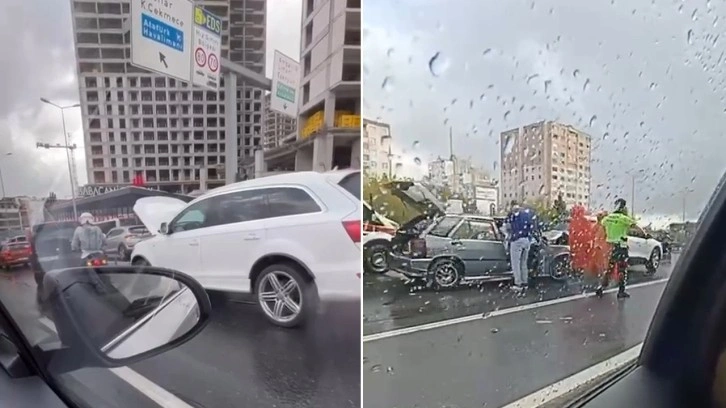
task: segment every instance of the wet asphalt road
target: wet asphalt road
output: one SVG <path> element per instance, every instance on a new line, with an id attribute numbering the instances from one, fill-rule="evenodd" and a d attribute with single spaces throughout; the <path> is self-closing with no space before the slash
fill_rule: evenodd
<path id="1" fill-rule="evenodd" d="M 231 299 L 218 294 L 212 294 L 213 311 L 210 323 L 198 336 L 177 348 L 130 366 L 132 370 L 194 407 L 269 407 L 292 408 L 315 407 L 360 407 L 360 303 L 326 304 L 321 314 L 311 325 L 300 329 L 281 329 L 268 324 L 256 307 L 239 298 Z M 61 378 L 85 397 L 92 398 L 95 393 L 98 398 L 91 406 L 158 407 L 148 397 L 105 369 L 94 368 L 79 370 Z M 47 325 L 39 324 L 40 317 L 35 304 L 35 283 L 29 270 L 13 268 L 12 272 L 0 272 L 0 297 L 32 343 L 50 334 Z M 116 404 L 106 405 L 110 399 Z"/>
<path id="2" fill-rule="evenodd" d="M 630 288 L 631 298 L 617 302 L 614 294 L 608 294 L 602 299 L 587 297 L 562 303 L 386 338 L 364 342 L 363 397 L 365 407 L 499 407 L 514 401 L 619 353 L 641 342 L 645 336 L 665 283 L 657 281 L 669 276 L 672 264 L 663 264 L 654 277 L 646 277 L 636 269 L 631 274 L 630 284 L 652 282 L 646 286 Z M 462 288 L 444 292 L 420 291 L 412 293 L 398 278 L 368 276 L 364 281 L 364 331 L 366 335 L 518 306 L 583 293 L 583 285 L 575 281 L 565 285 L 545 280 L 538 283 L 538 288 L 523 299 L 515 298 L 507 288 L 495 283 L 476 288 Z"/>

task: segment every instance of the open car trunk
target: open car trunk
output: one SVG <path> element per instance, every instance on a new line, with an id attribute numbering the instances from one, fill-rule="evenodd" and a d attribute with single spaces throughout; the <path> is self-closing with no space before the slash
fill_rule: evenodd
<path id="1" fill-rule="evenodd" d="M 433 193 L 421 184 L 408 181 L 397 181 L 387 183 L 386 187 L 390 189 L 391 193 L 400 199 L 406 207 L 412 208 L 420 214 L 400 226 L 391 242 L 393 252 L 398 253 L 406 253 L 411 250 L 408 245 L 411 240 L 418 237 L 437 219 L 445 215 L 445 207 L 436 197 Z"/>

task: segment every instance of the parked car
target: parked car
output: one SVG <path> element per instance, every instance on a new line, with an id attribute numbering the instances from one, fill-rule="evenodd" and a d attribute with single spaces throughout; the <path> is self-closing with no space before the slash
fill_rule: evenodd
<path id="1" fill-rule="evenodd" d="M 3 241 L 3 243 L 13 244 L 16 243 L 27 243 L 28 241 L 26 236 L 24 235 L 18 235 L 10 237 Z"/>
<path id="2" fill-rule="evenodd" d="M 134 247 L 137 243 L 142 241 L 151 237 L 152 235 L 146 227 L 142 225 L 137 225 L 133 226 L 129 226 L 114 228 L 108 231 L 106 235 L 106 242 L 105 251 L 118 254 L 120 260 L 124 261 L 129 260 Z"/>
<path id="3" fill-rule="evenodd" d="M 391 239 L 394 237 L 399 225 L 395 222 L 376 212 L 369 204 L 364 201 L 363 206 L 363 261 L 364 271 L 368 273 L 384 273 L 388 271 L 388 254 L 391 248 Z"/>
<path id="4" fill-rule="evenodd" d="M 5 243 L 0 246 L 0 266 L 4 269 L 8 269 L 15 266 L 28 264 L 31 252 L 29 243 L 25 242 L 26 243 Z"/>
<path id="5" fill-rule="evenodd" d="M 634 226 L 629 229 L 627 239 L 629 262 L 631 266 L 644 264 L 649 274 L 655 274 L 660 264 L 664 253 L 663 244 L 638 226 Z M 545 236 L 552 245 L 569 245 L 569 235 L 566 223 L 559 227 L 555 226 L 554 229 L 545 232 Z"/>
<path id="6" fill-rule="evenodd" d="M 496 280 L 509 280 L 512 276 L 510 263 L 504 235 L 497 224 L 497 220 L 491 217 L 466 214 L 446 214 L 443 207 L 433 194 L 420 184 L 409 182 L 396 182 L 389 185 L 390 191 L 403 201 L 405 205 L 414 208 L 422 214 L 402 226 L 393 240 L 393 248 L 390 257 L 390 268 L 412 279 L 423 279 L 427 285 L 438 289 L 455 287 L 460 284 Z M 566 255 L 566 251 L 551 252 L 546 246 L 536 245 L 531 251 L 536 254 L 534 263 L 530 265 L 535 275 L 552 277 L 554 261 Z"/>
<path id="7" fill-rule="evenodd" d="M 327 172 L 296 172 L 239 182 L 212 190 L 189 203 L 167 197 L 149 197 L 138 200 L 133 210 L 149 230 L 159 234 L 135 245 L 131 258 L 133 264 L 158 266 L 182 271 L 194 277 L 207 289 L 231 292 L 253 293 L 265 316 L 274 324 L 289 327 L 301 324 L 315 311 L 318 300 L 356 299 L 360 297 L 361 255 L 361 175 L 359 171 L 346 170 Z"/>

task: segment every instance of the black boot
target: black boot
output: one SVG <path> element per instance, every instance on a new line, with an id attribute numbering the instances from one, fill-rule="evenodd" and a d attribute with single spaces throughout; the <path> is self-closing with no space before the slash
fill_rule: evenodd
<path id="1" fill-rule="evenodd" d="M 599 286 L 598 286 L 595 292 L 595 295 L 600 298 L 604 297 L 603 296 L 604 291 L 604 287 L 601 285 Z"/>
<path id="2" fill-rule="evenodd" d="M 624 289 L 620 289 L 617 294 L 617 298 L 620 299 L 629 298 L 630 296 Z"/>

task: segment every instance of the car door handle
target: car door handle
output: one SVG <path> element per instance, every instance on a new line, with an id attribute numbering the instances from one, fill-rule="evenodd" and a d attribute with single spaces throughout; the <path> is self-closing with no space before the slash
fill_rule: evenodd
<path id="1" fill-rule="evenodd" d="M 460 241 L 451 241 L 451 245 L 452 245 L 454 250 L 459 251 L 465 250 L 466 249 L 462 242 Z"/>
<path id="2" fill-rule="evenodd" d="M 258 235 L 254 234 L 247 234 L 249 235 L 245 236 L 244 240 L 258 240 L 260 239 Z"/>
<path id="3" fill-rule="evenodd" d="M 190 241 L 189 245 L 192 246 L 199 246 L 199 241 L 195 240 L 194 241 Z"/>

